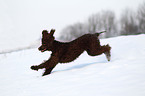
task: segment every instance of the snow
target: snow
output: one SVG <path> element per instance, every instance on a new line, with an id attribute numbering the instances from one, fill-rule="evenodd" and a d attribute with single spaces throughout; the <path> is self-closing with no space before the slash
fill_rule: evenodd
<path id="1" fill-rule="evenodd" d="M 144 45 L 145 39 L 145 34 L 140 35 L 128 36 L 123 36 L 105 39 L 101 39 L 101 45 L 109 43 L 112 48 L 112 58 L 109 63 L 104 55 L 92 57 L 87 55 L 86 51 L 76 60 L 70 63 L 64 64 L 58 64 L 51 74 L 43 77 L 41 76 L 44 70 L 34 71 L 30 69 L 30 66 L 40 64 L 43 60 L 47 60 L 50 56 L 50 52 L 40 53 L 36 48 L 19 51 L 5 54 L 0 54 L 0 96 L 145 96 L 145 43 Z"/>

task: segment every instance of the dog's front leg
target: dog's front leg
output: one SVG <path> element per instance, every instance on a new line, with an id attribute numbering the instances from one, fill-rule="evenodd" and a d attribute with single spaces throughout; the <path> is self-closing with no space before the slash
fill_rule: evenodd
<path id="1" fill-rule="evenodd" d="M 46 65 L 43 67 L 45 67 L 45 71 L 42 76 L 44 76 L 50 74 L 54 67 L 58 64 L 59 60 L 59 56 L 56 54 L 52 54 Z"/>
<path id="2" fill-rule="evenodd" d="M 58 64 L 59 60 L 59 58 L 57 54 L 51 54 L 51 55 L 50 59 L 41 64 L 37 66 L 38 65 L 34 66 L 31 66 L 32 71 L 33 70 L 37 70 L 38 72 L 38 69 L 42 69 L 45 68 L 45 72 L 44 72 L 43 76 L 49 74 L 50 74 L 54 67 Z"/>
<path id="3" fill-rule="evenodd" d="M 47 63 L 48 65 L 49 61 L 50 60 L 48 60 L 44 62 L 39 65 L 31 66 L 31 69 L 34 70 L 38 71 L 40 69 L 46 68 L 45 67 Z"/>

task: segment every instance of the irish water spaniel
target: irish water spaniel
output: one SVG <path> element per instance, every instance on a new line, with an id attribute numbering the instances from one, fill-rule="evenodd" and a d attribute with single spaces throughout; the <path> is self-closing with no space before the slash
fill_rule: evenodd
<path id="1" fill-rule="evenodd" d="M 43 30 L 42 33 L 42 45 L 37 49 L 42 52 L 47 51 L 51 51 L 52 53 L 50 59 L 46 61 L 37 66 L 31 66 L 32 71 L 33 70 L 37 70 L 37 72 L 39 68 L 40 69 L 45 68 L 45 71 L 42 76 L 50 74 L 54 67 L 59 63 L 67 63 L 72 61 L 79 57 L 84 51 L 87 51 L 88 55 L 92 56 L 96 56 L 101 54 L 104 53 L 109 61 L 110 61 L 111 54 L 110 53 L 111 48 L 108 44 L 106 45 L 101 46 L 98 37 L 102 32 L 93 34 L 86 34 L 70 42 L 60 42 L 56 40 L 55 39 L 53 35 L 55 31 L 56 30 L 52 29 L 51 30 L 49 34 L 47 30 Z"/>

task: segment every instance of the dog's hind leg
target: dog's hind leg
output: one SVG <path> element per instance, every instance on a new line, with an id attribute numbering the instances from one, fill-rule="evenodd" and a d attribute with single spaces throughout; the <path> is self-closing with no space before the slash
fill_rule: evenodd
<path id="1" fill-rule="evenodd" d="M 100 55 L 104 53 L 108 61 L 110 61 L 111 54 L 110 53 L 111 48 L 108 44 L 103 46 L 97 47 L 93 46 L 95 47 L 89 47 L 91 48 L 87 50 L 88 55 L 93 56 L 95 56 Z"/>
<path id="2" fill-rule="evenodd" d="M 87 51 L 88 55 L 93 56 L 102 55 L 100 54 L 104 53 L 102 49 L 100 48 L 91 48 L 93 49 L 88 49 Z"/>
<path id="3" fill-rule="evenodd" d="M 106 50 L 104 53 L 108 61 L 110 61 L 111 57 L 111 48 L 108 43 L 106 46 L 105 44 Z"/>
<path id="4" fill-rule="evenodd" d="M 93 56 L 99 55 L 103 53 L 105 51 L 103 51 L 101 46 L 100 43 L 99 39 L 95 39 L 97 38 L 93 39 L 92 40 L 92 41 L 89 45 L 86 51 L 87 51 L 88 55 Z"/>

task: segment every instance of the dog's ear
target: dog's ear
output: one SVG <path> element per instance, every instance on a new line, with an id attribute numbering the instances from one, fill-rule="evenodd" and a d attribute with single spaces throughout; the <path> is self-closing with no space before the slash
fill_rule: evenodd
<path id="1" fill-rule="evenodd" d="M 51 29 L 50 34 L 52 37 L 55 31 L 55 29 Z"/>
<path id="2" fill-rule="evenodd" d="M 43 30 L 42 32 L 43 36 L 49 33 L 48 32 L 47 30 Z"/>

